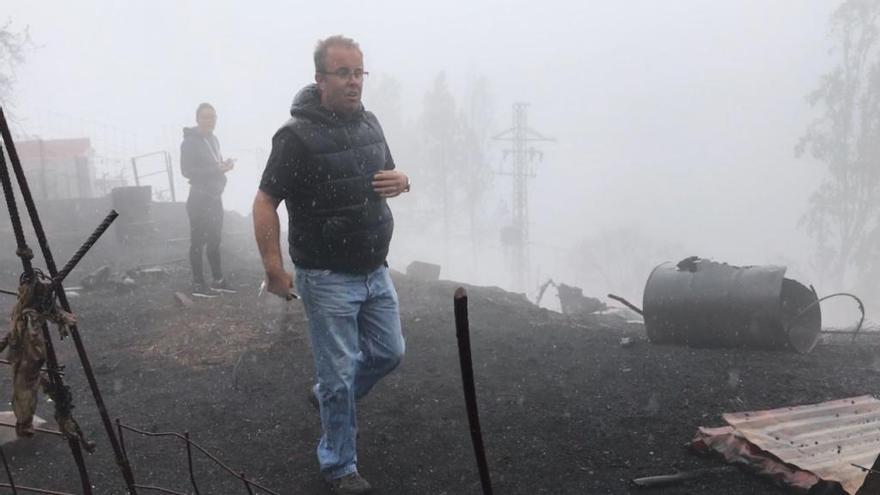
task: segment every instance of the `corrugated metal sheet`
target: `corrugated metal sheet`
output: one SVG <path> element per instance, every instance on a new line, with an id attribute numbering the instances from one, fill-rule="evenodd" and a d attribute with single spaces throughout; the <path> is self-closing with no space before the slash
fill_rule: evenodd
<path id="1" fill-rule="evenodd" d="M 867 472 L 852 464 L 871 468 L 880 453 L 880 400 L 868 395 L 815 404 L 752 412 L 727 413 L 722 416 L 736 431 L 750 442 L 786 462 L 813 473 L 825 480 L 838 481 L 848 493 L 855 494 L 865 481 Z"/>

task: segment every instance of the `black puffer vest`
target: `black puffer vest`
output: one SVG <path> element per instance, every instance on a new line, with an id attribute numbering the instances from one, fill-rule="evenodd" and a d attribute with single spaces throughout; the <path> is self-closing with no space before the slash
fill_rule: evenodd
<path id="1" fill-rule="evenodd" d="M 290 159 L 297 179 L 290 198 L 285 198 L 289 216 L 289 241 L 291 258 L 298 266 L 354 273 L 368 273 L 385 263 L 393 230 L 393 217 L 385 199 L 376 194 L 371 184 L 373 175 L 388 167 L 386 143 L 382 130 L 375 116 L 361 109 L 346 119 L 322 107 L 317 85 L 309 85 L 297 94 L 291 108 L 292 117 L 283 128 L 293 132 L 307 149 L 302 159 Z"/>

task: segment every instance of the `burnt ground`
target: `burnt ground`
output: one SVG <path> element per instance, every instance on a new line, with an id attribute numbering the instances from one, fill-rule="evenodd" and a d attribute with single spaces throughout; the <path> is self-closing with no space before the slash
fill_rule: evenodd
<path id="1" fill-rule="evenodd" d="M 685 447 L 700 426 L 722 425 L 722 412 L 778 407 L 876 393 L 880 367 L 876 338 L 867 335 L 855 345 L 822 343 L 810 354 L 656 346 L 646 341 L 643 328 L 614 317 L 567 317 L 533 306 L 521 296 L 493 288 L 469 287 L 473 355 L 480 412 L 495 494 L 622 494 L 647 492 L 629 485 L 630 478 L 721 465 L 719 459 L 698 457 Z M 173 291 L 188 289 L 188 273 L 184 263 L 168 264 L 166 275 L 140 279 L 135 289 L 101 288 L 70 299 L 110 415 L 132 426 L 151 432 L 189 431 L 195 441 L 229 465 L 282 494 L 329 494 L 317 470 L 314 449 L 320 421 L 304 398 L 314 375 L 304 315 L 299 303 L 256 297 L 261 271 L 252 243 L 245 234 L 225 243 L 228 276 L 242 291 L 182 308 L 174 302 Z M 395 274 L 408 348 L 405 362 L 359 405 L 360 469 L 381 494 L 481 494 L 468 427 L 461 384 L 452 306 L 453 282 L 421 282 Z M 54 342 L 76 402 L 75 414 L 87 435 L 98 443 L 98 451 L 86 459 L 97 494 L 124 493 L 124 485 L 70 339 Z M 16 483 L 80 494 L 79 483 L 67 444 L 49 435 L 6 445 Z M 126 444 L 138 483 L 190 492 L 183 444 L 168 438 L 148 439 L 127 433 Z M 748 473 L 735 470 L 648 492 L 664 494 L 776 494 L 784 491 Z M 68 280 L 68 287 L 101 263 L 109 263 L 118 271 L 185 252 L 183 244 L 161 243 L 129 247 L 120 255 L 98 246 Z M 247 494 L 243 485 L 200 457 L 194 464 L 201 494 Z M 15 258 L 0 262 L 2 287 L 11 288 L 18 269 Z M 9 397 L 11 370 L 0 368 L 0 389 Z M 41 400 L 38 412 L 54 428 L 51 403 Z M 7 314 L 12 302 L 5 296 L 0 307 Z M 624 335 L 635 340 L 632 346 L 619 345 Z"/>

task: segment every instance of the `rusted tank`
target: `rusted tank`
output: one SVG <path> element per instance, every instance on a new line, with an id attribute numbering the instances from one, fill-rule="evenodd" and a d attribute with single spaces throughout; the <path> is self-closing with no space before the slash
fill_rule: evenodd
<path id="1" fill-rule="evenodd" d="M 643 309 L 647 336 L 651 342 L 684 344 L 695 347 L 730 347 L 775 350 L 792 350 L 802 353 L 812 351 L 821 331 L 821 313 L 815 292 L 796 281 L 785 277 L 786 266 L 753 266 L 739 267 L 694 257 L 675 263 L 664 263 L 654 269 L 647 280 L 643 298 Z"/>

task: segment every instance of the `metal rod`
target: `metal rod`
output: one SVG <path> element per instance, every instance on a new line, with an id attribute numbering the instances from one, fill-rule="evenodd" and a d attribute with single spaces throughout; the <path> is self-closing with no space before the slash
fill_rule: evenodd
<path id="1" fill-rule="evenodd" d="M 0 182 L 1 183 L 14 232 L 16 238 L 17 248 L 16 254 L 20 257 L 24 268 L 24 272 L 29 276 L 32 274 L 33 268 L 31 263 L 32 253 L 26 243 L 20 217 L 15 199 L 14 192 L 12 188 L 11 180 L 2 149 L 0 149 Z M 9 149 L 10 156 L 15 150 Z M 0 108 L 0 117 L 2 117 L 2 108 Z"/>
<path id="2" fill-rule="evenodd" d="M 140 186 L 139 178 L 137 169 L 136 160 L 137 159 L 133 158 L 131 160 L 133 172 L 135 183 L 136 186 Z"/>
<path id="3" fill-rule="evenodd" d="M 864 305 L 860 299 L 853 294 L 840 292 L 842 293 L 834 293 L 818 299 L 807 306 L 802 310 L 789 322 L 788 326 L 785 330 L 786 335 L 790 331 L 793 324 L 795 322 L 805 315 L 808 311 L 822 302 L 830 298 L 842 296 L 852 297 L 858 304 L 861 316 L 856 328 L 852 333 L 851 345 L 854 342 L 861 329 L 865 319 L 865 310 Z M 820 333 L 851 333 L 849 332 L 824 332 L 820 331 Z"/>
<path id="4" fill-rule="evenodd" d="M 75 267 L 103 234 L 112 223 L 119 216 L 115 210 L 111 210 L 110 212 L 99 225 L 56 276 L 52 277 L 55 284 L 60 284 Z"/>
<path id="5" fill-rule="evenodd" d="M 118 435 L 120 446 L 124 457 L 128 460 L 128 459 L 123 433 L 123 428 L 121 422 L 119 418 L 117 418 L 116 422 Z"/>
<path id="6" fill-rule="evenodd" d="M 864 472 L 869 472 L 877 474 L 880 474 L 880 471 L 874 470 L 875 469 L 865 467 L 854 463 L 850 463 L 850 465 L 860 469 Z"/>
<path id="7" fill-rule="evenodd" d="M 120 427 L 138 434 L 149 437 L 175 437 L 187 442 L 223 469 L 235 477 L 241 479 L 241 474 L 232 469 L 197 443 L 187 439 L 184 435 L 176 432 L 149 432 L 135 428 L 131 426 L 119 423 Z M 271 495 L 279 495 L 278 493 L 257 483 L 252 480 L 248 480 L 249 484 Z"/>
<path id="8" fill-rule="evenodd" d="M 141 489 L 157 491 L 173 495 L 188 495 L 187 493 L 179 492 L 161 487 L 149 485 L 133 485 L 137 488 Z"/>
<path id="9" fill-rule="evenodd" d="M 194 474 L 192 452 L 191 445 L 190 436 L 189 432 L 184 432 L 184 436 L 186 441 L 186 446 L 188 465 L 190 480 L 194 491 L 196 495 L 200 493 L 196 482 Z"/>
<path id="10" fill-rule="evenodd" d="M 74 495 L 68 492 L 61 492 L 36 488 L 27 486 L 19 485 L 16 489 L 26 492 L 36 493 L 48 495 Z M 7 488 L 11 488 L 11 484 L 0 483 L 0 487 Z"/>
<path id="11" fill-rule="evenodd" d="M 173 168 L 171 156 L 167 151 L 164 151 L 166 163 L 166 168 L 168 173 L 168 177 L 169 183 L 172 202 L 176 202 L 176 198 L 175 191 L 173 175 Z"/>
<path id="12" fill-rule="evenodd" d="M 6 472 L 8 481 L 14 495 L 18 493 L 13 479 L 13 478 L 5 453 L 0 446 L 0 457 L 2 457 L 2 461 Z"/>
<path id="13" fill-rule="evenodd" d="M 4 289 L 0 289 L 0 293 L 9 295 L 16 296 L 18 295 L 18 293 L 14 291 Z"/>
<path id="14" fill-rule="evenodd" d="M 478 466 L 483 493 L 489 495 L 493 493 L 480 426 L 478 413 L 470 344 L 467 302 L 467 295 L 464 288 L 460 287 L 454 292 L 454 306 L 456 333 L 458 343 L 460 363 L 464 393 L 472 441 Z"/>
<path id="15" fill-rule="evenodd" d="M 685 481 L 701 477 L 708 475 L 731 472 L 738 469 L 734 466 L 727 465 L 718 467 L 689 470 L 665 475 L 658 475 L 636 478 L 630 481 L 634 486 L 642 488 L 655 488 L 673 485 L 681 483 Z"/>
<path id="16" fill-rule="evenodd" d="M 0 107 L 0 134 L 5 145 L 14 172 L 38 239 L 43 247 L 45 240 L 27 182 L 24 176 L 2 107 Z M 11 181 L 2 151 L 0 149 L 0 177 L 9 209 L 10 217 L 15 232 L 18 245 L 17 253 L 21 260 L 26 278 L 34 278 L 34 271 L 31 261 L 33 254 L 26 245 L 17 208 L 11 186 Z M 49 369 L 48 376 L 54 390 L 60 390 L 59 385 L 63 386 L 61 376 L 51 370 L 58 370 L 57 361 L 48 327 L 44 321 L 41 328 L 45 343 L 47 364 Z M 79 472 L 82 489 L 85 495 L 92 495 L 91 485 L 78 440 L 68 437 L 67 442 Z"/>
<path id="17" fill-rule="evenodd" d="M 250 484 L 247 479 L 244 472 L 240 472 L 240 478 L 244 483 L 247 491 L 249 495 L 254 495 L 253 491 L 250 486 Z"/>
<path id="18" fill-rule="evenodd" d="M 158 170 L 158 171 L 147 173 L 149 174 L 144 174 L 139 176 L 141 179 L 144 178 L 162 174 L 166 174 L 167 175 L 168 170 Z"/>
<path id="19" fill-rule="evenodd" d="M 0 133 L 6 145 L 13 169 L 26 206 L 50 276 L 55 277 L 58 272 L 51 252 L 32 196 L 12 139 L 8 124 L 2 109 L 0 107 Z M 110 442 L 127 487 L 131 495 L 136 495 L 133 476 L 130 466 L 122 454 L 87 355 L 76 324 L 72 324 L 68 329 L 73 341 Z M 82 455 L 77 441 L 72 438 L 68 440 L 75 460 L 80 468 L 81 478 L 86 474 L 82 481 L 84 494 L 89 495 L 93 492 L 82 461 Z M 43 332 L 47 337 L 47 359 L 50 369 L 57 369 L 57 362 L 51 342 L 51 338 L 47 330 Z M 58 284 L 57 297 L 65 311 L 72 312 L 65 292 Z M 61 384 L 61 377 L 50 372 L 50 380 L 57 384 Z"/>
<path id="20" fill-rule="evenodd" d="M 63 382 L 62 376 L 56 370 L 60 369 L 48 325 L 44 320 L 41 325 L 41 331 L 43 335 L 46 352 L 47 374 L 51 389 L 56 392 L 61 391 L 63 392 L 67 390 Z M 77 467 L 83 487 L 83 493 L 89 495 L 92 493 L 92 488 L 81 447 L 78 439 L 64 435 L 66 439 Z M 52 397 L 55 403 L 56 413 L 65 402 L 69 403 L 69 399 L 65 401 L 57 397 Z"/>
<path id="21" fill-rule="evenodd" d="M 622 297 L 610 293 L 606 295 L 609 298 L 617 301 L 623 304 L 630 309 L 642 316 L 644 316 L 643 311 Z"/>

